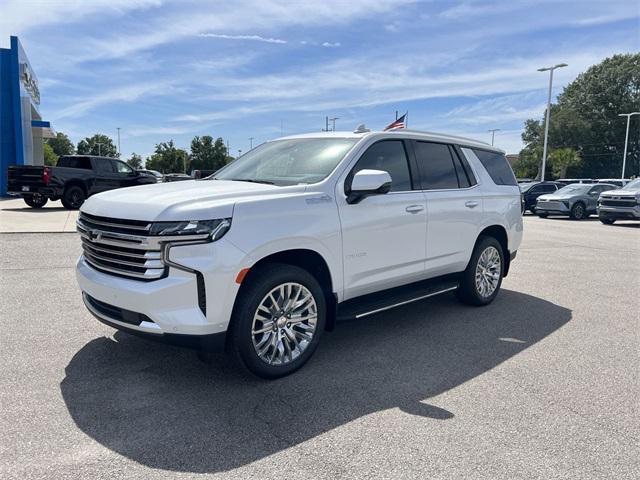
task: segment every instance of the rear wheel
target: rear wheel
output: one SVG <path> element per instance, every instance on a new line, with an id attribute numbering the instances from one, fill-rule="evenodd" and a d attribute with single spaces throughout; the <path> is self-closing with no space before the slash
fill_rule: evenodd
<path id="1" fill-rule="evenodd" d="M 547 218 L 548 216 L 548 214 L 546 213 L 540 213 L 542 212 L 538 213 L 538 217 L 543 218 Z"/>
<path id="2" fill-rule="evenodd" d="M 74 185 L 65 190 L 64 194 L 61 201 L 64 207 L 68 209 L 75 210 L 79 209 L 85 201 L 86 197 L 84 190 L 80 186 Z"/>
<path id="3" fill-rule="evenodd" d="M 35 195 L 23 197 L 26 204 L 30 207 L 35 209 L 39 209 L 43 207 L 48 201 L 48 198 L 41 195 Z"/>
<path id="4" fill-rule="evenodd" d="M 602 223 L 608 225 L 612 225 L 615 221 L 615 219 L 607 217 L 601 216 L 599 218 Z"/>
<path id="5" fill-rule="evenodd" d="M 288 375 L 304 365 L 314 353 L 325 325 L 326 317 L 326 303 L 323 290 L 317 280 L 307 271 L 298 267 L 284 264 L 273 264 L 263 267 L 245 279 L 249 283 L 239 296 L 232 318 L 231 333 L 231 347 L 236 358 L 249 370 L 256 375 L 265 378 L 276 378 Z"/>
<path id="6" fill-rule="evenodd" d="M 574 204 L 572 208 L 571 207 L 570 217 L 575 220 L 581 220 L 586 218 L 587 214 L 585 206 L 581 202 L 577 202 L 579 203 Z"/>
<path id="7" fill-rule="evenodd" d="M 481 236 L 475 248 L 468 266 L 462 275 L 462 281 L 457 293 L 458 298 L 463 302 L 472 305 L 481 306 L 486 305 L 492 302 L 498 294 L 502 281 L 504 269 L 504 253 L 501 245 L 495 238 L 486 236 Z"/>

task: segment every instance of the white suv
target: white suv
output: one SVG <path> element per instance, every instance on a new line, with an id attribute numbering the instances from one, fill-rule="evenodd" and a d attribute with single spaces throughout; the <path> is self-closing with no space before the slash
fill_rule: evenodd
<path id="1" fill-rule="evenodd" d="M 355 132 L 318 133 L 281 138 L 258 146 L 206 179 L 120 189 L 92 196 L 82 207 L 77 225 L 84 251 L 77 263 L 77 277 L 87 309 L 102 322 L 118 329 L 156 339 L 193 346 L 205 351 L 223 346 L 253 373 L 266 378 L 282 377 L 300 367 L 312 356 L 324 331 L 333 329 L 337 319 L 364 316 L 453 290 L 464 303 L 486 305 L 495 298 L 521 241 L 523 229 L 519 188 L 503 152 L 484 143 L 453 136 L 405 130 L 371 132 L 361 127 Z"/>

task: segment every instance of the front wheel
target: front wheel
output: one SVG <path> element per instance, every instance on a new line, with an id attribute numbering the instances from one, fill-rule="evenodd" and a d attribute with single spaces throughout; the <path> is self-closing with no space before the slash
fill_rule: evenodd
<path id="1" fill-rule="evenodd" d="M 578 202 L 571 208 L 570 217 L 575 220 L 581 220 L 586 218 L 587 216 L 586 208 L 585 207 L 582 203 Z"/>
<path id="2" fill-rule="evenodd" d="M 538 215 L 539 218 L 547 218 L 548 216 L 548 214 L 547 213 L 543 213 L 539 212 Z"/>
<path id="3" fill-rule="evenodd" d="M 464 303 L 477 306 L 487 305 L 493 301 L 499 292 L 504 272 L 504 253 L 501 245 L 494 237 L 482 236 L 478 241 L 466 270 L 463 272 L 461 284 L 456 293 L 459 299 Z"/>
<path id="4" fill-rule="evenodd" d="M 612 225 L 615 221 L 615 219 L 607 217 L 600 216 L 599 218 L 602 223 L 608 225 Z"/>
<path id="5" fill-rule="evenodd" d="M 244 280 L 248 283 L 240 294 L 232 317 L 231 330 L 231 347 L 235 356 L 248 370 L 260 377 L 271 379 L 288 375 L 304 365 L 313 354 L 319 342 L 326 320 L 326 303 L 324 293 L 320 285 L 313 275 L 299 267 L 282 264 L 270 264 L 252 273 Z"/>
<path id="6" fill-rule="evenodd" d="M 39 209 L 43 207 L 48 202 L 48 198 L 44 196 L 40 195 L 34 195 L 25 197 L 24 198 L 25 203 L 30 207 L 35 209 Z"/>

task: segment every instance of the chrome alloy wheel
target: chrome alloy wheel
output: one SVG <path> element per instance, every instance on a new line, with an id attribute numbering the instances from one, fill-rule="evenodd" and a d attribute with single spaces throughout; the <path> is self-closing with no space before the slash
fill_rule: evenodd
<path id="1" fill-rule="evenodd" d="M 485 298 L 490 297 L 494 292 L 498 286 L 501 272 L 501 259 L 498 250 L 493 246 L 489 246 L 480 254 L 477 264 L 475 274 L 475 283 L 478 294 Z"/>
<path id="2" fill-rule="evenodd" d="M 298 283 L 284 283 L 272 289 L 261 301 L 254 315 L 251 334 L 254 348 L 260 359 L 270 365 L 286 365 L 298 358 L 307 348 L 311 342 L 316 329 L 317 319 L 317 304 L 311 292 L 305 287 Z"/>

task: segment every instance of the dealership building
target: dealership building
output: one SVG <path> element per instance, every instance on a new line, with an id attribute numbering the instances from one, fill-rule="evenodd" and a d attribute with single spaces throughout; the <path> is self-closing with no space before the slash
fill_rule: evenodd
<path id="1" fill-rule="evenodd" d="M 48 121 L 44 121 L 39 111 L 40 95 L 37 78 L 17 37 L 11 35 L 9 48 L 0 48 L 0 196 L 6 195 L 7 185 L 7 170 L 10 165 L 43 165 L 43 138 L 53 137 L 54 133 Z"/>

